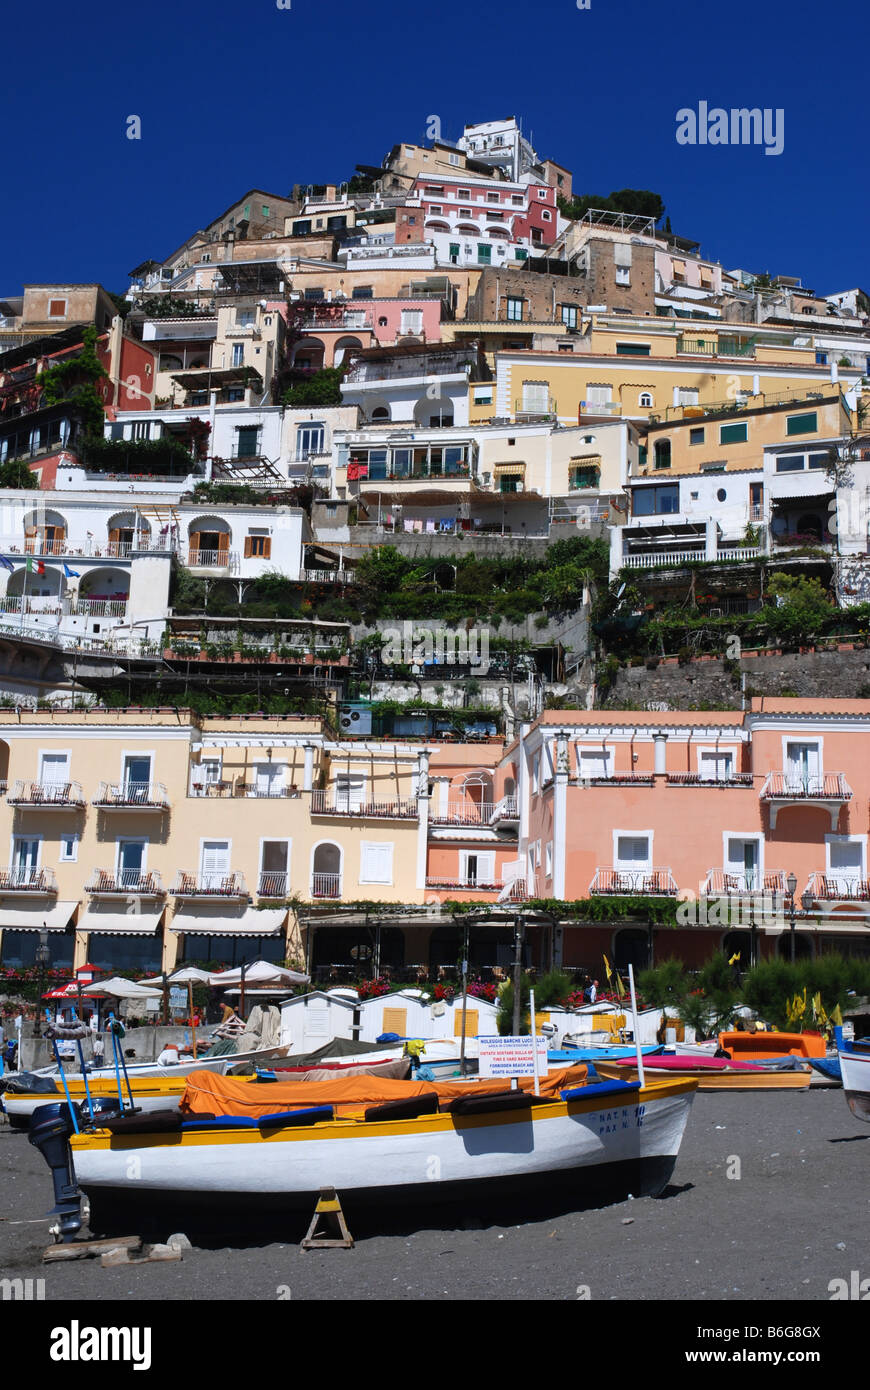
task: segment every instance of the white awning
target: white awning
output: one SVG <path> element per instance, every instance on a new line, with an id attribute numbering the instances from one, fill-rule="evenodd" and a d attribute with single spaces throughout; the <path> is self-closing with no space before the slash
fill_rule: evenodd
<path id="1" fill-rule="evenodd" d="M 178 933 L 194 933 L 227 936 L 276 936 L 283 930 L 287 916 L 287 909 L 270 909 L 258 910 L 248 906 L 235 913 L 229 910 L 226 903 L 213 904 L 193 904 L 184 911 L 177 911 L 171 923 L 171 931 Z"/>
<path id="2" fill-rule="evenodd" d="M 0 930 L 63 931 L 67 926 L 74 911 L 79 904 L 75 901 L 60 901 L 52 907 L 28 902 L 16 907 L 0 909 Z"/>
<path id="3" fill-rule="evenodd" d="M 82 932 L 100 932 L 105 933 L 151 935 L 155 932 L 162 918 L 163 910 L 147 913 L 128 913 L 105 912 L 91 909 L 84 912 L 79 921 L 78 930 Z"/>

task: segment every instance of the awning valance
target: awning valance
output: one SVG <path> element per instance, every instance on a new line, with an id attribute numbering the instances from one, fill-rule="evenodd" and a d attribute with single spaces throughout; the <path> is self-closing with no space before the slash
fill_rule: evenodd
<path id="1" fill-rule="evenodd" d="M 525 470 L 525 462 L 506 462 L 493 464 L 493 471 L 500 476 L 513 476 L 522 475 Z"/>
<path id="2" fill-rule="evenodd" d="M 84 912 L 78 924 L 78 930 L 82 932 L 95 932 L 122 934 L 152 935 L 157 929 L 164 911 L 132 913 L 103 912 L 91 909 Z"/>
<path id="3" fill-rule="evenodd" d="M 259 910 L 249 907 L 238 913 L 234 913 L 223 904 L 204 904 L 176 913 L 171 923 L 172 932 L 230 936 L 242 935 L 254 937 L 277 936 L 283 929 L 287 916 L 287 909 L 269 909 Z"/>
<path id="4" fill-rule="evenodd" d="M 571 464 L 593 467 L 600 469 L 601 465 L 601 454 L 590 454 L 581 456 L 571 456 L 570 460 Z"/>
<path id="5" fill-rule="evenodd" d="M 0 909 L 0 930 L 61 931 L 65 930 L 75 909 L 79 904 L 75 901 L 62 901 L 49 908 L 35 903 L 25 903 L 16 907 Z"/>

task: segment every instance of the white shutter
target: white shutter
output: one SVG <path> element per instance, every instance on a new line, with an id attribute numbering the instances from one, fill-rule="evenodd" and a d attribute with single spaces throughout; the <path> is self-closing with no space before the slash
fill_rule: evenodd
<path id="1" fill-rule="evenodd" d="M 833 841 L 829 843 L 830 853 L 830 866 L 831 874 L 840 890 L 845 891 L 862 877 L 863 863 L 863 847 L 860 841 Z"/>
<path id="2" fill-rule="evenodd" d="M 69 759 L 67 754 L 42 754 L 41 783 L 53 785 L 65 784 L 68 780 Z"/>
<path id="3" fill-rule="evenodd" d="M 394 847 L 392 843 L 377 843 L 363 842 L 361 846 L 361 860 L 360 883 L 370 883 L 391 884 L 393 880 L 393 851 Z"/>
<path id="4" fill-rule="evenodd" d="M 617 857 L 620 865 L 644 865 L 649 862 L 650 852 L 649 838 L 644 836 L 619 835 L 617 842 Z"/>
<path id="5" fill-rule="evenodd" d="M 228 842 L 207 841 L 203 843 L 202 854 L 202 868 L 201 875 L 204 887 L 218 887 L 221 879 L 229 873 L 229 846 Z"/>
<path id="6" fill-rule="evenodd" d="M 523 404 L 522 408 L 524 412 L 547 412 L 549 405 L 549 387 L 547 382 L 523 382 Z"/>
<path id="7" fill-rule="evenodd" d="M 340 774 L 336 777 L 335 792 L 335 803 L 337 808 L 346 811 L 355 811 L 361 809 L 364 803 L 365 781 L 364 777 L 345 774 Z"/>

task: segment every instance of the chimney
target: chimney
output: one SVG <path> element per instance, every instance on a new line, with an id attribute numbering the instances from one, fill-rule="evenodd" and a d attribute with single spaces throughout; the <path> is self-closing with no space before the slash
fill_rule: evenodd
<path id="1" fill-rule="evenodd" d="M 337 186 L 328 184 L 325 187 L 325 202 L 336 202 L 336 196 Z"/>

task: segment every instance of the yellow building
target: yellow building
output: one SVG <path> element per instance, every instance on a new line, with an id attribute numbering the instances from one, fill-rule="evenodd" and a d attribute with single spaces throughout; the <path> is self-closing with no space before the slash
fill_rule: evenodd
<path id="1" fill-rule="evenodd" d="M 6 967 L 33 964 L 42 931 L 55 969 L 67 969 L 88 963 L 115 971 L 171 969 L 182 960 L 284 959 L 302 952 L 294 903 L 385 902 L 423 904 L 426 872 L 428 754 L 424 745 L 335 742 L 319 719 L 308 717 L 199 717 L 186 710 L 98 710 L 84 711 L 0 710 L 0 762 L 6 793 L 0 813 L 7 823 L 8 859 L 0 871 L 0 960 Z"/>

